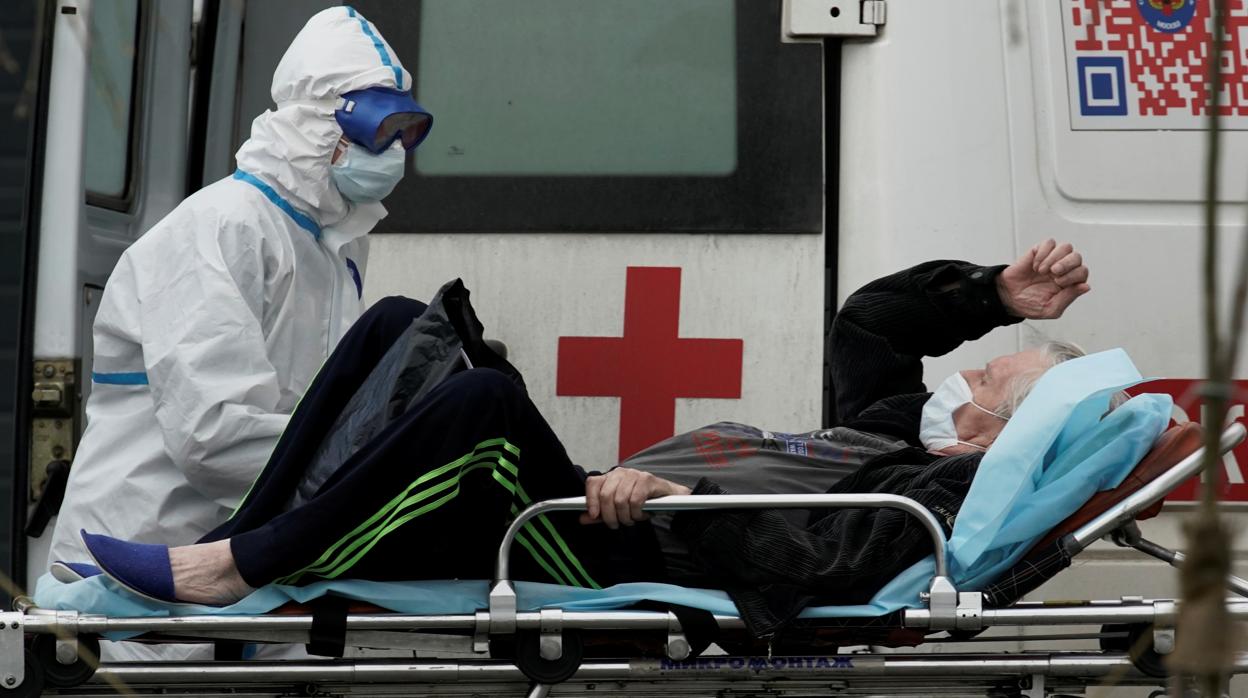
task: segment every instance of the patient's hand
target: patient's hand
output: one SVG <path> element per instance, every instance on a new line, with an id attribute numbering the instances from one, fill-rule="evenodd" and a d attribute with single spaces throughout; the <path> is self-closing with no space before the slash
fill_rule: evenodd
<path id="1" fill-rule="evenodd" d="M 619 466 L 605 475 L 588 477 L 586 484 L 587 512 L 580 517 L 581 524 L 604 523 L 613 530 L 622 524 L 631 527 L 635 522 L 646 520 L 649 516 L 641 509 L 645 500 L 671 495 L 687 495 L 692 492 L 689 488 L 642 471 Z"/>
<path id="2" fill-rule="evenodd" d="M 1029 319 L 1052 319 L 1060 317 L 1068 306 L 1077 298 L 1091 290 L 1088 284 L 1089 272 L 1080 255 L 1070 243 L 1058 244 L 1051 238 L 1034 246 L 998 276 L 997 285 L 1002 302 L 1012 315 Z"/>

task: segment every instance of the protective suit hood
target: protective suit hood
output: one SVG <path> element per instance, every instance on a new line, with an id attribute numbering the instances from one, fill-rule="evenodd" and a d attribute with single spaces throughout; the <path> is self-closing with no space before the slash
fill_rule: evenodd
<path id="1" fill-rule="evenodd" d="M 330 179 L 332 153 L 343 132 L 333 117 L 335 99 L 347 92 L 376 86 L 404 90 L 410 89 L 413 81 L 379 31 L 351 7 L 331 7 L 313 15 L 294 39 L 275 70 L 270 93 L 278 109 L 266 111 L 253 121 L 251 135 L 236 154 L 239 169 L 265 182 L 293 206 L 309 216 L 321 227 L 331 227 L 351 237 L 366 233 L 387 213 L 380 203 L 353 204 L 344 199 Z"/>

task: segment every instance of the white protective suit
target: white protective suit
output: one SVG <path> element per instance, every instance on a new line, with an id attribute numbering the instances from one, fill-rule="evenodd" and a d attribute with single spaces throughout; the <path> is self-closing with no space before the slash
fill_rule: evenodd
<path id="1" fill-rule="evenodd" d="M 366 235 L 386 213 L 381 203 L 351 204 L 331 183 L 331 158 L 342 131 L 333 117 L 334 97 L 370 86 L 410 89 L 412 79 L 376 29 L 351 8 L 334 7 L 316 14 L 298 34 L 277 67 L 270 90 L 277 107 L 253 120 L 251 135 L 236 154 L 238 171 L 187 198 L 124 253 L 108 282 L 94 327 L 93 389 L 87 404 L 87 427 L 74 461 L 51 549 L 51 560 L 90 561 L 79 536 L 80 528 L 129 540 L 178 545 L 189 544 L 228 518 L 264 466 L 292 412 L 331 350 L 362 311 L 361 291 L 367 253 Z"/>

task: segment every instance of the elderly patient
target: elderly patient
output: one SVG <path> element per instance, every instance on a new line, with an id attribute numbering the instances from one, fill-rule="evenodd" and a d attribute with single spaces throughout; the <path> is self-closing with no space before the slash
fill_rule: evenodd
<path id="1" fill-rule="evenodd" d="M 585 494 L 588 513 L 543 515 L 522 529 L 513 566 L 515 578 L 591 587 L 641 579 L 726 588 L 754 633 L 774 632 L 815 599 L 847 604 L 866 601 L 884 583 L 931 550 L 919 522 L 896 510 L 863 510 L 687 512 L 650 519 L 640 508 L 647 499 L 668 495 L 734 492 L 875 492 L 911 496 L 951 528 L 980 460 L 1039 376 L 1050 367 L 1082 352 L 1058 342 L 1005 356 L 950 376 L 929 393 L 922 382 L 921 357 L 945 354 L 962 343 L 1026 318 L 1055 318 L 1088 289 L 1088 270 L 1071 246 L 1050 240 L 1036 245 L 1010 266 L 983 267 L 959 261 L 932 261 L 874 281 L 847 298 L 828 337 L 836 425 L 808 434 L 781 434 L 727 422 L 673 437 L 602 475 L 577 468 L 523 389 L 502 372 L 478 368 L 456 372 L 419 400 L 349 457 L 299 505 L 291 504 L 304 472 L 309 450 L 293 446 L 322 437 L 326 404 L 345 405 L 351 389 L 315 383 L 261 476 L 232 518 L 195 545 L 168 548 L 82 534 L 103 570 L 136 591 L 167 600 L 226 605 L 269 583 L 301 584 L 328 578 L 398 579 L 489 578 L 500 537 L 517 512 L 536 500 Z M 397 298 L 378 303 L 348 337 L 329 364 L 351 363 L 362 377 L 422 306 Z"/>

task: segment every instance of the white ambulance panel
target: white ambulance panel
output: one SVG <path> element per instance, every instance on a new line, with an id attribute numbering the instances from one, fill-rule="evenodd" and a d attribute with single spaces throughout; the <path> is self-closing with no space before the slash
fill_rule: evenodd
<path id="1" fill-rule="evenodd" d="M 386 235 L 373 239 L 366 301 L 394 293 L 428 299 L 451 274 L 463 277 L 489 337 L 505 341 L 512 361 L 525 376 L 531 396 L 564 442 L 573 460 L 591 469 L 608 469 L 624 456 L 653 442 L 656 428 L 679 432 L 726 419 L 787 431 L 815 430 L 821 423 L 823 238 L 816 235 L 601 235 L 509 234 L 464 236 Z M 584 358 L 572 354 L 565 344 L 569 338 L 596 338 L 592 345 Z M 588 382 L 618 396 L 587 397 Z M 664 368 L 688 360 L 680 374 L 672 375 Z M 616 356 L 608 346 L 618 342 L 624 352 Z"/>

